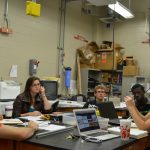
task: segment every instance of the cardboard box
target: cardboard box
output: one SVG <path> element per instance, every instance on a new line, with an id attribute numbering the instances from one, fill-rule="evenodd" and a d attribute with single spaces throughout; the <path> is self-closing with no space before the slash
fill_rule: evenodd
<path id="1" fill-rule="evenodd" d="M 94 64 L 84 64 L 80 63 L 80 67 L 83 68 L 94 68 Z"/>
<path id="2" fill-rule="evenodd" d="M 96 69 L 109 70 L 117 69 L 116 57 L 114 57 L 114 67 L 113 64 L 113 52 L 99 52 L 96 56 L 95 67 Z"/>
<path id="3" fill-rule="evenodd" d="M 104 82 L 105 83 L 110 82 L 111 75 L 108 73 L 102 73 L 100 80 L 100 82 Z"/>
<path id="4" fill-rule="evenodd" d="M 139 68 L 136 66 L 124 66 L 123 69 L 123 76 L 135 76 L 139 74 Z"/>

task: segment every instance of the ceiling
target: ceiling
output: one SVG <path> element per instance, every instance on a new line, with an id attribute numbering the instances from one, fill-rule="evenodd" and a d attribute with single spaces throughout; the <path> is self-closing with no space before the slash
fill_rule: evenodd
<path id="1" fill-rule="evenodd" d="M 117 0 L 114 0 L 104 0 L 100 2 L 99 2 L 100 0 L 85 0 L 88 1 L 85 6 L 84 9 L 82 7 L 82 11 L 87 14 L 89 15 L 93 15 L 98 17 L 102 22 L 106 23 L 110 23 L 114 22 L 114 16 L 113 18 L 114 14 L 110 9 L 108 9 L 107 5 L 109 4 L 107 3 L 113 2 Z M 118 0 L 116 1 L 118 1 L 128 8 L 131 9 L 131 10 L 135 16 L 138 14 L 143 13 L 147 13 L 147 14 L 149 13 L 150 15 L 150 0 Z M 116 22 L 120 21 L 119 22 L 124 20 L 124 18 L 117 14 L 118 13 L 114 13 L 116 14 L 115 17 L 118 20 L 115 20 Z M 93 4 L 97 3 L 99 5 L 95 6 L 97 5 L 91 5 L 91 3 Z M 106 2 L 107 4 L 103 5 L 104 4 L 101 4 Z M 84 1 L 86 1 L 84 0 L 82 0 Z"/>
<path id="2" fill-rule="evenodd" d="M 130 1 L 130 7 L 131 9 L 134 13 L 139 12 L 148 12 L 148 8 L 150 8 L 150 0 L 123 0 L 118 0 L 123 4 L 125 4 L 125 7 L 126 5 L 129 9 L 129 1 Z"/>
<path id="3" fill-rule="evenodd" d="M 121 2 L 119 3 L 121 3 L 126 6 L 126 7 L 131 9 L 134 13 L 139 12 L 147 12 L 148 10 L 148 6 L 150 9 L 150 0 L 116 0 Z M 111 2 L 117 1 L 115 0 L 102 0 L 102 2 L 98 2 L 100 1 L 98 0 L 93 0 L 94 1 L 96 1 L 93 3 L 98 3 L 98 4 L 102 3 L 100 4 L 106 3 L 106 5 Z M 86 0 L 89 1 L 92 3 L 92 0 L 91 0 Z"/>

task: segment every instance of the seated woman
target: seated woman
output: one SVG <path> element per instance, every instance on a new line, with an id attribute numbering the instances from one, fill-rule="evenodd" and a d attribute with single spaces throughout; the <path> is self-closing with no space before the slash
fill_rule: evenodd
<path id="1" fill-rule="evenodd" d="M 38 128 L 38 124 L 32 121 L 29 122 L 27 127 L 18 127 L 16 131 L 16 127 L 6 125 L 0 124 L 0 139 L 8 139 L 15 140 L 19 141 L 24 140 L 32 136 Z M 4 119 L 3 118 L 2 114 L 1 116 L 0 114 L 0 120 Z"/>
<path id="2" fill-rule="evenodd" d="M 33 77 L 35 76 L 28 78 L 28 80 L 26 82 L 25 89 L 23 93 L 19 94 L 14 102 L 13 107 L 13 112 L 12 116 L 13 118 L 23 116 L 38 116 L 42 114 L 43 113 L 50 113 L 51 111 L 51 105 L 47 98 L 45 94 L 45 90 L 44 87 L 42 87 L 40 83 L 40 79 L 37 77 Z"/>
<path id="3" fill-rule="evenodd" d="M 105 95 L 106 97 L 106 87 L 102 85 L 99 85 L 95 87 L 94 93 L 95 99 L 88 102 L 82 107 L 85 108 L 97 108 L 97 104 L 100 102 L 103 102 L 104 100 Z"/>

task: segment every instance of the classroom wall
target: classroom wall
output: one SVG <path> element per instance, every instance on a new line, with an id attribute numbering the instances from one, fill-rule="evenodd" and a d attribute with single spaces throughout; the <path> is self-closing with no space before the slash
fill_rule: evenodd
<path id="1" fill-rule="evenodd" d="M 58 37 L 58 27 L 59 5 L 59 0 L 37 0 L 37 2 L 41 3 L 41 17 L 36 17 L 30 16 L 25 14 L 25 4 L 26 0 L 9 0 L 9 16 L 10 26 L 13 30 L 13 34 L 7 35 L 0 34 L 0 69 L 1 67 L 0 77 L 5 80 L 15 80 L 22 84 L 21 89 L 23 90 L 26 79 L 29 77 L 29 59 L 35 58 L 40 61 L 37 75 L 41 78 L 48 76 L 57 76 L 58 53 L 57 49 Z M 77 48 L 83 45 L 85 43 L 78 41 L 73 38 L 75 34 L 79 34 L 85 37 L 90 41 L 94 38 L 93 21 L 92 17 L 81 14 L 81 1 L 74 1 L 67 4 L 66 20 L 65 39 L 65 66 L 70 66 L 72 69 L 72 79 L 76 79 L 76 56 L 75 52 Z M 10 69 L 13 64 L 18 65 L 18 78 L 10 78 L 9 75 Z M 3 20 L 4 0 L 0 0 L 0 22 L 2 25 Z"/>
<path id="2" fill-rule="evenodd" d="M 0 78 L 7 80 L 9 79 L 18 81 L 21 85 L 21 89 L 23 90 L 26 79 L 29 77 L 29 59 L 34 58 L 40 61 L 37 75 L 41 78 L 48 76 L 57 76 L 58 56 L 58 52 L 57 48 L 58 40 L 58 28 L 59 4 L 59 0 L 37 0 L 37 2 L 41 3 L 41 16 L 37 17 L 29 16 L 25 14 L 25 4 L 26 0 L 10 0 L 9 3 L 9 18 L 10 26 L 13 30 L 13 34 L 7 36 L 0 33 L 0 66 L 1 70 L 0 74 Z M 72 68 L 72 79 L 75 80 L 77 75 L 76 64 L 76 49 L 86 43 L 73 39 L 74 35 L 78 34 L 83 36 L 89 41 L 95 40 L 99 45 L 102 40 L 112 40 L 112 27 L 108 28 L 107 29 L 106 24 L 100 22 L 98 18 L 83 14 L 81 11 L 82 3 L 81 1 L 74 1 L 67 3 L 66 17 L 65 40 L 64 46 L 65 54 L 64 62 L 65 66 Z M 149 66 L 148 65 L 150 60 L 149 57 L 150 53 L 148 44 L 142 44 L 141 42 L 149 38 L 145 31 L 145 13 L 140 13 L 133 19 L 124 21 L 116 24 L 115 31 L 115 41 L 121 44 L 125 49 L 125 55 L 133 55 L 138 61 L 140 67 L 140 71 L 141 75 L 150 76 Z M 9 75 L 10 69 L 13 64 L 18 65 L 18 78 L 10 78 Z M 4 0 L 0 0 L 0 25 L 3 25 Z"/>

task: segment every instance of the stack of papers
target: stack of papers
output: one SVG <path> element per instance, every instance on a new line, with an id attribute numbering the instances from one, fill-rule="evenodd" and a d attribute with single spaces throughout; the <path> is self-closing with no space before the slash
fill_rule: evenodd
<path id="1" fill-rule="evenodd" d="M 51 124 L 47 124 L 47 125 L 46 127 L 46 123 L 45 125 L 41 125 L 40 124 L 39 129 L 43 129 L 48 131 L 52 131 L 53 133 L 53 131 L 62 130 L 66 128 L 66 126 L 58 125 Z"/>
<path id="2" fill-rule="evenodd" d="M 22 120 L 27 121 L 33 121 L 37 123 L 41 123 L 40 122 L 44 120 L 40 118 L 42 117 L 41 116 L 28 116 L 24 117 L 18 117 Z"/>
<path id="3" fill-rule="evenodd" d="M 131 128 L 130 131 L 130 137 L 137 139 L 144 138 L 142 137 L 147 137 L 148 135 L 148 131 L 140 130 L 136 128 Z M 111 133 L 115 134 L 120 135 L 120 127 L 111 127 L 113 128 L 109 128 L 108 131 Z"/>
<path id="4" fill-rule="evenodd" d="M 2 119 L 4 120 L 0 120 L 0 124 L 22 124 L 23 122 L 19 119 Z"/>

